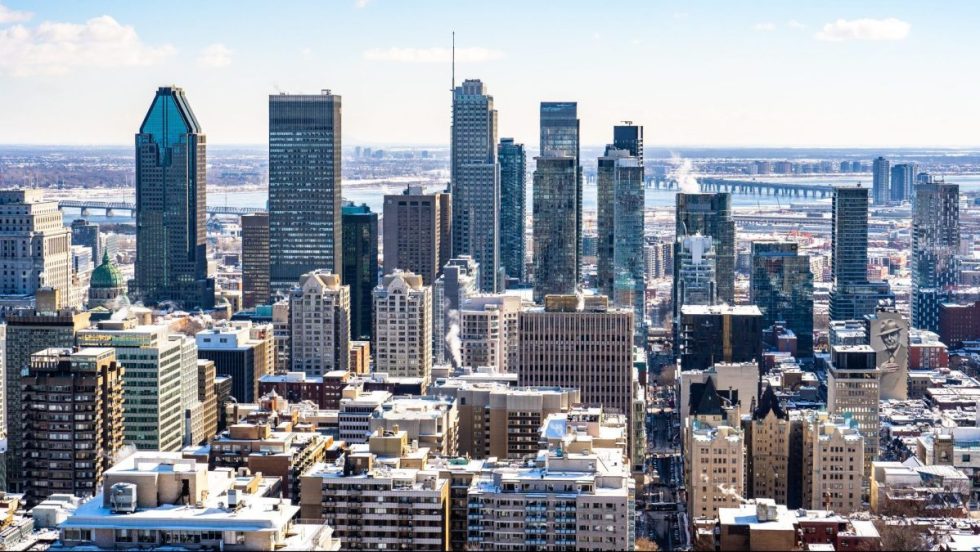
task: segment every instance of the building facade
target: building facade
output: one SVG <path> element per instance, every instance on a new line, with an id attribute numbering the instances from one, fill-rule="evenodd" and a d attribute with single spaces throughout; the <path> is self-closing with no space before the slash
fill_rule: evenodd
<path id="1" fill-rule="evenodd" d="M 864 440 L 864 477 L 870 473 L 870 464 L 877 459 L 879 447 L 880 420 L 879 416 L 880 400 L 880 381 L 881 373 L 876 364 L 876 353 L 869 345 L 833 346 L 831 352 L 832 364 L 828 375 L 827 388 L 827 409 L 830 414 L 846 417 L 854 421 Z"/>
<path id="2" fill-rule="evenodd" d="M 341 285 L 339 276 L 325 271 L 314 271 L 303 276 L 298 285 L 290 292 L 290 348 L 291 370 L 313 376 L 321 376 L 333 370 L 347 371 L 349 362 L 351 301 L 349 286 Z"/>
<path id="3" fill-rule="evenodd" d="M 572 294 L 576 292 L 579 280 L 579 229 L 576 225 L 577 193 L 576 188 L 580 173 L 576 157 L 564 156 L 536 157 L 537 166 L 534 173 L 533 198 L 534 272 L 534 301 L 542 303 L 546 295 L 557 294 Z"/>
<path id="4" fill-rule="evenodd" d="M 891 199 L 891 194 L 889 189 L 891 170 L 891 165 L 889 160 L 880 156 L 873 161 L 873 177 L 872 200 L 875 205 L 883 205 L 888 203 Z"/>
<path id="5" fill-rule="evenodd" d="M 343 206 L 343 267 L 342 280 L 344 285 L 349 286 L 351 297 L 351 338 L 362 340 L 370 340 L 373 330 L 373 292 L 378 280 L 378 231 L 379 225 L 377 213 L 373 213 L 366 204 L 359 206 L 351 204 Z"/>
<path id="6" fill-rule="evenodd" d="M 540 134 L 539 157 L 572 157 L 575 174 L 574 186 L 567 193 L 574 196 L 574 213 L 575 269 L 573 276 L 576 282 L 581 281 L 581 266 L 583 229 L 582 214 L 583 184 L 580 149 L 580 123 L 577 113 L 577 102 L 540 102 Z"/>
<path id="7" fill-rule="evenodd" d="M 833 284 L 830 299 L 830 320 L 846 320 L 859 319 L 874 312 L 880 301 L 894 299 L 886 282 L 869 282 L 867 274 L 868 264 L 868 224 L 869 190 L 859 184 L 855 186 L 839 186 L 834 188 L 832 204 L 832 238 L 831 273 Z"/>
<path id="8" fill-rule="evenodd" d="M 912 275 L 912 291 L 911 310 L 913 327 L 939 332 L 939 307 L 950 298 L 950 290 L 958 283 L 957 256 L 960 245 L 959 200 L 959 185 L 936 182 L 917 185 L 916 198 L 913 214 L 911 271 Z"/>
<path id="9" fill-rule="evenodd" d="M 813 273 L 810 267 L 810 256 L 798 254 L 798 247 L 796 243 L 767 241 L 752 243 L 752 262 L 750 288 L 750 302 L 759 307 L 763 317 L 763 327 L 768 328 L 778 322 L 782 322 L 797 335 L 797 353 L 799 357 L 810 357 L 813 353 Z"/>
<path id="10" fill-rule="evenodd" d="M 515 143 L 513 138 L 501 138 L 498 148 L 498 160 L 500 168 L 501 194 L 500 219 L 500 265 L 508 283 L 520 284 L 527 282 L 526 257 L 526 214 L 527 158 L 524 144 Z"/>
<path id="11" fill-rule="evenodd" d="M 57 290 L 64 307 L 71 293 L 72 275 L 72 232 L 65 227 L 56 201 L 45 201 L 39 190 L 5 190 L 0 192 L 0 233 L 3 237 L 3 246 L 0 250 L 0 295 L 29 297 L 42 288 L 51 288 Z"/>
<path id="12" fill-rule="evenodd" d="M 420 186 L 410 186 L 400 195 L 384 195 L 383 232 L 384 274 L 390 274 L 396 270 L 413 272 L 421 276 L 425 285 L 432 285 L 440 275 L 443 267 L 449 261 L 451 248 L 451 222 L 452 218 L 451 195 L 446 193 L 425 194 Z"/>
<path id="13" fill-rule="evenodd" d="M 241 264 L 242 270 L 242 306 L 246 309 L 270 303 L 271 298 L 270 277 L 269 273 L 270 267 L 269 220 L 269 213 L 253 213 L 241 216 L 242 250 Z"/>
<path id="14" fill-rule="evenodd" d="M 387 373 L 391 376 L 422 378 L 425 383 L 429 381 L 432 363 L 432 300 L 431 287 L 424 285 L 421 276 L 408 272 L 397 271 L 386 276 L 374 292 L 375 318 L 374 350 L 375 356 L 375 371 Z"/>
<path id="15" fill-rule="evenodd" d="M 675 280 L 673 292 L 675 317 L 679 315 L 682 304 L 678 301 L 678 287 L 677 276 L 680 272 L 679 260 L 683 257 L 679 254 L 683 237 L 698 234 L 709 237 L 713 240 L 715 255 L 715 275 L 718 301 L 734 305 L 735 226 L 731 208 L 731 195 L 727 193 L 677 193 L 676 198 L 675 228 L 674 269 Z"/>

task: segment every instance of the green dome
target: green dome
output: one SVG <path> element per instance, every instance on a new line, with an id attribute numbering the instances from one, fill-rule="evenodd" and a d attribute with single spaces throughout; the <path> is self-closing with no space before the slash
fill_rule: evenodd
<path id="1" fill-rule="evenodd" d="M 90 286 L 94 288 L 102 288 L 104 289 L 125 287 L 125 281 L 119 269 L 111 262 L 107 251 L 105 251 L 103 256 L 102 263 L 92 273 Z"/>

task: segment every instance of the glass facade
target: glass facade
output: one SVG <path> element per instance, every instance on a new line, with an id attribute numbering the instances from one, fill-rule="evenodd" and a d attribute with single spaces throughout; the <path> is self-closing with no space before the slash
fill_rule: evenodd
<path id="1" fill-rule="evenodd" d="M 832 274 L 834 285 L 830 299 L 830 320 L 858 319 L 875 311 L 879 302 L 894 300 L 886 282 L 869 282 L 867 278 L 868 252 L 868 224 L 869 190 L 859 185 L 834 188 L 832 207 Z"/>
<path id="2" fill-rule="evenodd" d="M 575 211 L 576 204 L 575 183 L 579 173 L 574 157 L 537 157 L 533 185 L 534 278 L 533 297 L 536 302 L 542 302 L 545 296 L 551 294 L 574 294 L 577 287 L 576 269 L 578 264 Z"/>
<path id="3" fill-rule="evenodd" d="M 573 184 L 575 191 L 575 225 L 573 232 L 576 242 L 575 257 L 575 282 L 581 281 L 582 236 L 583 230 L 582 212 L 583 180 L 580 155 L 580 122 L 577 115 L 577 102 L 540 102 L 540 134 L 539 155 L 545 157 L 573 157 L 576 170 L 576 178 Z"/>
<path id="4" fill-rule="evenodd" d="M 753 242 L 750 293 L 751 303 L 759 307 L 763 317 L 763 327 L 768 328 L 777 322 L 781 322 L 797 336 L 797 352 L 800 357 L 812 357 L 813 341 L 813 274 L 811 270 L 809 256 L 798 254 L 797 244 L 789 242 Z"/>
<path id="5" fill-rule="evenodd" d="M 712 238 L 714 245 L 717 301 L 734 305 L 735 226 L 731 206 L 731 195 L 727 193 L 678 193 L 676 197 L 674 267 L 675 276 L 673 290 L 674 316 L 678 316 L 681 306 L 678 293 L 677 276 L 680 272 L 680 250 L 683 237 L 698 234 Z"/>
<path id="6" fill-rule="evenodd" d="M 500 262 L 506 279 L 522 283 L 527 282 L 525 261 L 526 251 L 525 243 L 526 221 L 526 191 L 527 179 L 526 152 L 523 144 L 516 144 L 512 138 L 502 138 L 498 148 L 498 157 L 501 177 L 500 236 Z"/>
<path id="7" fill-rule="evenodd" d="M 378 281 L 379 266 L 378 261 L 378 214 L 371 211 L 367 205 L 359 205 L 348 204 L 343 206 L 342 214 L 343 220 L 343 267 L 342 278 L 343 284 L 350 287 L 350 328 L 351 340 L 370 340 L 373 333 L 373 291 Z"/>
<path id="8" fill-rule="evenodd" d="M 959 186 L 954 184 L 936 183 L 928 183 L 917 186 L 915 208 L 913 214 L 913 246 L 911 267 L 913 288 L 911 308 L 912 327 L 939 332 L 939 311 L 941 304 L 949 301 L 949 293 L 958 281 L 957 253 L 960 239 L 959 214 Z"/>

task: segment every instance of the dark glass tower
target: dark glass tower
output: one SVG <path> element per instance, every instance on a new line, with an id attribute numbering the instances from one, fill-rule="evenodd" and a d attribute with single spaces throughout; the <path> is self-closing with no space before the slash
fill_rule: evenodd
<path id="1" fill-rule="evenodd" d="M 574 157 L 561 156 L 537 157 L 533 186 L 534 277 L 534 300 L 541 303 L 548 294 L 575 294 L 578 281 L 576 274 L 578 259 L 577 250 L 575 209 L 576 205 L 576 179 L 580 173 Z"/>
<path id="2" fill-rule="evenodd" d="M 373 302 L 372 292 L 378 281 L 378 215 L 370 210 L 367 205 L 345 204 L 343 208 L 343 267 L 342 280 L 344 285 L 350 286 L 350 328 L 351 340 L 370 340 L 373 333 L 373 318 L 372 314 Z"/>
<path id="3" fill-rule="evenodd" d="M 269 241 L 269 213 L 253 213 L 241 217 L 242 251 L 242 303 L 244 308 L 249 309 L 261 305 L 269 304 L 271 296 L 269 277 L 270 258 Z"/>
<path id="4" fill-rule="evenodd" d="M 918 185 L 913 219 L 913 246 L 911 267 L 913 288 L 911 307 L 912 327 L 939 332 L 939 312 L 941 304 L 949 300 L 949 293 L 958 280 L 956 256 L 960 239 L 959 216 L 959 185 L 939 182 Z"/>
<path id="5" fill-rule="evenodd" d="M 797 335 L 797 350 L 800 357 L 812 357 L 813 339 L 813 274 L 811 270 L 809 256 L 799 254 L 796 242 L 752 242 L 752 259 L 750 293 L 751 303 L 759 307 L 763 317 L 763 327 L 768 328 L 777 322 L 782 322 Z"/>
<path id="6" fill-rule="evenodd" d="M 637 158 L 642 167 L 644 159 L 643 132 L 643 127 L 638 125 L 634 125 L 630 122 L 624 122 L 624 124 L 614 126 L 614 137 L 613 146 L 618 149 L 623 149 L 629 151 L 630 156 Z"/>
<path id="7" fill-rule="evenodd" d="M 451 155 L 451 190 L 453 207 L 452 236 L 453 243 L 452 256 L 469 255 L 480 265 L 480 290 L 492 294 L 499 289 L 499 256 L 500 176 L 497 161 L 497 113 L 493 106 L 493 98 L 487 94 L 486 87 L 480 80 L 467 80 L 453 90 L 453 113 Z"/>
<path id="8" fill-rule="evenodd" d="M 527 281 L 525 259 L 526 203 L 526 191 L 527 179 L 526 156 L 524 145 L 515 143 L 513 138 L 502 138 L 498 147 L 498 157 L 500 169 L 501 193 L 500 220 L 500 261 L 506 280 L 522 283 Z"/>
<path id="9" fill-rule="evenodd" d="M 342 264 L 341 173 L 341 97 L 324 90 L 319 95 L 270 95 L 269 100 L 269 185 L 270 279 L 273 290 L 285 290 L 295 285 L 303 274 L 319 269 L 339 273 Z"/>
<path id="10" fill-rule="evenodd" d="M 159 88 L 136 137 L 136 196 L 137 256 L 135 270 L 137 292 L 141 300 L 149 304 L 172 301 L 184 308 L 211 308 L 214 303 L 214 281 L 207 274 L 205 211 L 206 207 L 206 138 L 181 88 L 170 86 Z"/>
<path id="11" fill-rule="evenodd" d="M 902 163 L 891 166 L 890 187 L 890 195 L 893 202 L 911 201 L 913 195 L 918 167 L 916 163 Z"/>
<path id="12" fill-rule="evenodd" d="M 677 193 L 676 198 L 674 265 L 674 274 L 673 297 L 675 317 L 679 315 L 681 306 L 678 297 L 678 277 L 682 272 L 680 264 L 684 257 L 681 253 L 681 241 L 683 237 L 698 234 L 711 237 L 714 245 L 715 265 L 715 275 L 718 301 L 734 305 L 735 226 L 731 206 L 731 195 L 727 193 Z"/>
<path id="13" fill-rule="evenodd" d="M 868 252 L 868 225 L 869 189 L 859 186 L 840 186 L 834 189 L 832 207 L 832 268 L 833 288 L 830 299 L 830 320 L 859 319 L 868 314 L 874 313 L 880 301 L 893 299 L 886 282 L 869 282 L 867 278 Z"/>
<path id="14" fill-rule="evenodd" d="M 577 102 L 540 102 L 540 134 L 539 157 L 573 157 L 577 176 L 573 183 L 575 196 L 575 215 L 574 238 L 576 242 L 574 276 L 576 285 L 580 280 L 582 249 L 582 213 L 583 179 L 580 155 L 580 122 L 577 115 Z"/>
<path id="15" fill-rule="evenodd" d="M 891 199 L 889 187 L 890 181 L 890 161 L 883 157 L 877 157 L 873 163 L 873 201 L 875 205 L 880 205 L 888 203 Z"/>

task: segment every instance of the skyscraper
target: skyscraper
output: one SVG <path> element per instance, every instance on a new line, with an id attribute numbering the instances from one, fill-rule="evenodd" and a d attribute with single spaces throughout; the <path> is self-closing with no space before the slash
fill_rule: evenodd
<path id="1" fill-rule="evenodd" d="M 723 305 L 710 306 L 698 305 L 685 305 L 682 309 L 679 321 L 679 346 L 682 370 L 706 370 L 714 364 L 722 362 L 730 363 L 749 362 L 758 363 L 761 367 L 762 353 L 762 316 L 760 311 L 755 305 L 741 305 L 737 306 Z"/>
<path id="2" fill-rule="evenodd" d="M 311 376 L 322 376 L 331 371 L 338 370 L 347 371 L 349 362 L 350 322 L 350 287 L 341 284 L 340 277 L 325 271 L 315 271 L 302 276 L 298 286 L 290 293 L 290 339 L 292 371 L 304 373 Z"/>
<path id="3" fill-rule="evenodd" d="M 457 312 L 468 297 L 478 293 L 479 266 L 470 256 L 461 256 L 450 260 L 443 268 L 443 273 L 432 287 L 433 304 L 432 315 L 433 322 L 432 343 L 433 363 L 444 364 L 452 361 L 459 366 L 459 358 L 450 358 L 458 355 L 459 317 Z M 450 348 L 449 339 L 454 340 Z"/>
<path id="4" fill-rule="evenodd" d="M 867 276 L 868 254 L 868 189 L 860 185 L 854 186 L 840 186 L 834 188 L 832 208 L 832 260 L 831 264 L 833 284 L 830 300 L 830 320 L 859 319 L 874 312 L 880 301 L 893 299 L 886 282 L 869 282 Z"/>
<path id="5" fill-rule="evenodd" d="M 897 164 L 891 167 L 890 178 L 890 195 L 891 201 L 896 202 L 909 201 L 913 198 L 918 168 L 917 163 L 911 162 L 909 163 Z"/>
<path id="6" fill-rule="evenodd" d="M 689 305 L 718 305 L 717 294 L 716 265 L 716 256 L 712 238 L 697 234 L 685 236 L 677 242 L 678 250 L 674 256 L 679 261 L 674 281 L 676 286 L 677 302 L 680 306 Z"/>
<path id="7" fill-rule="evenodd" d="M 913 246 L 911 267 L 913 288 L 911 306 L 912 326 L 919 329 L 925 329 L 935 332 L 939 332 L 939 315 L 940 305 L 949 300 L 949 292 L 958 280 L 956 255 L 959 247 L 960 236 L 959 217 L 959 185 L 940 182 L 919 184 L 916 188 L 916 198 L 913 216 Z"/>
<path id="8" fill-rule="evenodd" d="M 573 157 L 576 176 L 574 183 L 575 215 L 574 238 L 576 242 L 574 276 L 576 284 L 581 280 L 582 234 L 582 208 L 583 186 L 580 150 L 580 122 L 577 115 L 577 102 L 540 102 L 540 134 L 539 157 Z"/>
<path id="9" fill-rule="evenodd" d="M 682 305 L 679 300 L 677 277 L 680 273 L 681 249 L 681 242 L 685 236 L 699 234 L 713 238 L 715 254 L 715 272 L 718 301 L 734 304 L 735 225 L 732 214 L 730 193 L 677 193 L 676 198 L 675 225 L 674 274 L 673 297 L 675 318 L 679 313 Z"/>
<path id="10" fill-rule="evenodd" d="M 534 265 L 534 300 L 541 303 L 548 294 L 574 294 L 578 283 L 577 272 L 578 268 L 576 212 L 576 184 L 579 172 L 574 157 L 564 156 L 536 157 L 537 167 L 534 174 L 533 199 Z"/>
<path id="11" fill-rule="evenodd" d="M 750 292 L 751 303 L 758 306 L 763 316 L 763 327 L 768 328 L 777 322 L 784 322 L 787 328 L 793 331 L 797 337 L 797 349 L 799 357 L 808 357 L 812 355 L 813 341 L 813 274 L 811 270 L 809 256 L 799 254 L 797 244 L 790 242 L 761 241 L 752 243 L 752 262 Z"/>
<path id="12" fill-rule="evenodd" d="M 448 193 L 425 194 L 420 186 L 410 186 L 401 194 L 384 196 L 383 230 L 384 274 L 390 274 L 397 269 L 413 272 L 421 276 L 425 285 L 432 285 L 441 273 L 443 267 L 450 257 L 451 197 Z"/>
<path id="13" fill-rule="evenodd" d="M 624 125 L 618 125 L 614 126 L 614 139 L 612 144 L 615 148 L 629 151 L 629 155 L 638 159 L 641 166 L 643 165 L 644 157 L 643 132 L 643 127 L 638 125 L 634 125 L 629 121 L 624 121 Z"/>
<path id="14" fill-rule="evenodd" d="M 515 143 L 513 138 L 501 138 L 498 148 L 498 157 L 500 169 L 501 193 L 500 220 L 500 263 L 506 278 L 516 283 L 526 282 L 525 245 L 526 211 L 526 187 L 527 183 L 526 152 L 523 144 Z"/>
<path id="15" fill-rule="evenodd" d="M 44 200 L 40 190 L 6 190 L 0 192 L 0 234 L 4 236 L 3 247 L 0 251 L 0 296 L 11 295 L 29 297 L 35 294 L 39 288 L 49 287 L 57 290 L 63 306 L 68 304 L 72 279 L 72 232 L 64 227 L 57 202 Z"/>
<path id="16" fill-rule="evenodd" d="M 98 224 L 89 222 L 84 219 L 76 219 L 71 223 L 72 241 L 72 245 L 79 245 L 89 247 L 92 252 L 92 259 L 97 262 L 103 258 L 103 249 L 101 241 L 100 228 Z"/>
<path id="17" fill-rule="evenodd" d="M 431 351 L 432 313 L 432 298 L 431 287 L 424 285 L 421 277 L 410 272 L 396 271 L 392 274 L 386 275 L 374 292 L 375 310 L 376 315 L 374 340 L 375 362 L 375 372 L 387 372 L 390 376 L 422 378 L 424 388 L 428 383 L 431 375 L 432 357 Z"/>
<path id="18" fill-rule="evenodd" d="M 454 213 L 452 224 L 453 256 L 470 255 L 480 265 L 480 291 L 491 292 L 498 291 L 499 245 L 500 176 L 497 160 L 497 113 L 493 106 L 493 98 L 487 94 L 485 85 L 479 80 L 470 79 L 454 89 L 451 155 L 451 190 Z"/>
<path id="19" fill-rule="evenodd" d="M 864 438 L 865 458 L 864 476 L 868 475 L 871 462 L 877 460 L 880 439 L 879 435 L 880 427 L 879 409 L 880 403 L 880 371 L 876 365 L 876 353 L 870 345 L 843 345 L 831 347 L 831 363 L 827 383 L 827 409 L 830 414 L 848 416 L 856 422 L 859 430 Z"/>
<path id="20" fill-rule="evenodd" d="M 378 214 L 372 212 L 366 204 L 360 206 L 349 204 L 343 206 L 343 271 L 342 278 L 343 284 L 350 287 L 350 316 L 351 338 L 355 340 L 370 340 L 373 330 L 373 291 L 378 281 Z"/>
<path id="21" fill-rule="evenodd" d="M 324 90 L 320 94 L 300 95 L 269 95 L 269 213 L 270 283 L 273 290 L 288 290 L 306 273 L 320 268 L 338 274 L 342 266 L 341 164 L 341 97 Z"/>
<path id="22" fill-rule="evenodd" d="M 243 308 L 249 309 L 259 305 L 265 305 L 270 303 L 271 296 L 269 266 L 270 260 L 269 237 L 269 213 L 254 213 L 241 216 L 242 250 L 242 257 L 241 261 L 242 273 Z"/>
<path id="23" fill-rule="evenodd" d="M 888 203 L 891 198 L 889 187 L 890 173 L 890 161 L 880 156 L 873 161 L 873 187 L 872 197 L 874 205 L 882 205 Z"/>
<path id="24" fill-rule="evenodd" d="M 186 308 L 197 307 L 208 308 L 214 305 L 214 279 L 208 277 L 207 263 L 205 215 L 206 203 L 206 138 L 181 88 L 169 86 L 159 88 L 136 137 L 136 199 L 137 253 L 135 276 L 138 296 L 146 303 L 173 301 Z"/>

